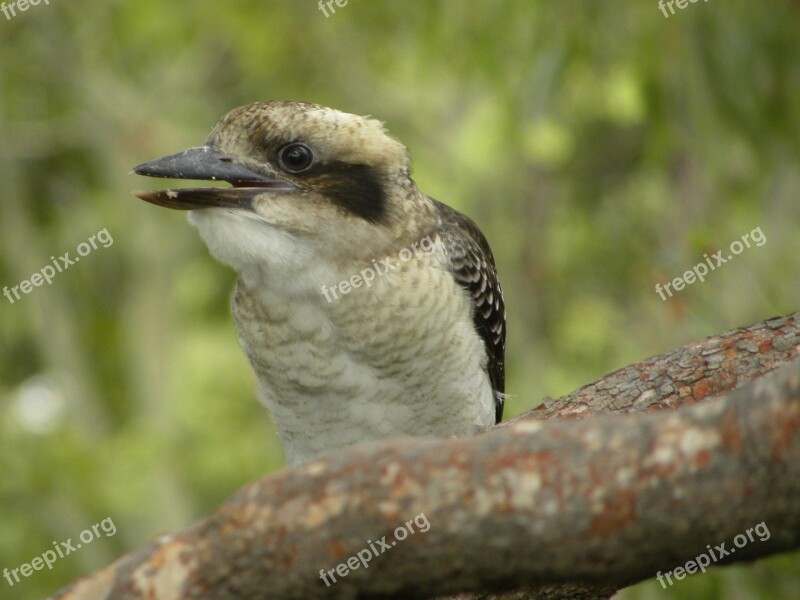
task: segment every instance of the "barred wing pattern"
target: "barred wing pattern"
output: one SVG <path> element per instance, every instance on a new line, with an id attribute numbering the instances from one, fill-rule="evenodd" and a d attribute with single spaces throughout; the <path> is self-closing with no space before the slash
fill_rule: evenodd
<path id="1" fill-rule="evenodd" d="M 504 404 L 505 306 L 491 248 L 481 231 L 471 219 L 442 203 L 434 200 L 441 218 L 441 227 L 438 232 L 451 263 L 450 268 L 457 283 L 468 292 L 473 302 L 473 319 L 476 329 L 484 342 L 488 358 L 487 367 L 489 378 L 495 393 L 496 424 L 502 420 Z"/>

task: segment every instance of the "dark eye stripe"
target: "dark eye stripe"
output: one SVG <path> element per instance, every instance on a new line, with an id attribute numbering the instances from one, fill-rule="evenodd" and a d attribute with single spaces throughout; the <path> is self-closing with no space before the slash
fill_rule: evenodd
<path id="1" fill-rule="evenodd" d="M 369 165 L 345 163 L 340 161 L 322 162 L 315 159 L 307 169 L 294 175 L 298 175 L 297 181 L 324 195 L 332 202 L 350 213 L 373 223 L 385 223 L 388 215 L 386 185 L 381 171 Z M 290 145 L 303 143 L 295 140 L 279 140 L 274 138 L 264 140 L 258 148 L 261 154 L 274 157 Z M 278 167 L 284 169 L 278 160 Z"/>
<path id="2" fill-rule="evenodd" d="M 334 203 L 354 214 L 372 223 L 378 223 L 385 222 L 387 215 L 387 195 L 383 178 L 378 170 L 368 165 L 358 164 L 352 164 L 335 161 L 323 165 L 319 173 L 313 177 L 313 184 Z"/>

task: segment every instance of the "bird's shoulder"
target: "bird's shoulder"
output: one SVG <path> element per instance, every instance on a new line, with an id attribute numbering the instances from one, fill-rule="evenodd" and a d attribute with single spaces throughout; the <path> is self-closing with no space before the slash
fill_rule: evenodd
<path id="1" fill-rule="evenodd" d="M 487 369 L 496 399 L 496 422 L 501 422 L 504 404 L 506 316 L 503 296 L 492 251 L 487 240 L 479 228 L 470 218 L 447 205 L 431 198 L 439 217 L 437 232 L 448 260 L 448 267 L 455 280 L 468 294 L 472 301 L 474 325 L 485 345 L 488 358 Z"/>

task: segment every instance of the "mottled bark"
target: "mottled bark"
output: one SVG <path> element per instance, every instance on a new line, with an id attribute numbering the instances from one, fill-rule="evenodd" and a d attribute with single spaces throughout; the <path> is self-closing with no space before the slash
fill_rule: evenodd
<path id="1" fill-rule="evenodd" d="M 393 441 L 357 447 L 321 461 L 283 471 L 242 489 L 213 515 L 194 526 L 159 538 L 55 596 L 64 599 L 109 598 L 424 598 L 457 593 L 488 593 L 517 589 L 501 598 L 607 597 L 617 588 L 669 571 L 724 542 L 730 551 L 735 538 L 763 521 L 770 539 L 754 538 L 714 564 L 752 559 L 800 547 L 800 365 L 800 328 L 797 314 L 720 336 L 632 365 L 483 435 L 470 439 Z M 393 541 L 395 528 L 423 513 L 431 527 L 408 536 L 368 562 L 326 587 L 319 569 L 330 570 L 383 537 Z M 666 411 L 658 409 L 694 403 L 762 378 L 721 398 Z M 595 418 L 547 419 L 624 412 Z M 760 377 L 790 361 L 781 371 Z"/>
<path id="2" fill-rule="evenodd" d="M 546 398 L 543 404 L 518 418 L 544 419 L 588 416 L 606 413 L 631 413 L 677 407 L 698 402 L 706 398 L 723 394 L 755 379 L 798 357 L 800 342 L 800 312 L 788 316 L 772 318 L 758 324 L 724 333 L 639 362 L 611 373 L 598 380 L 556 400 Z"/>

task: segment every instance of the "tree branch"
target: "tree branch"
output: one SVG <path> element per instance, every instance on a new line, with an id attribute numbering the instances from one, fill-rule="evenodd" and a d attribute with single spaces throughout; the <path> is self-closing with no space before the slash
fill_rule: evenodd
<path id="1" fill-rule="evenodd" d="M 446 594 L 527 589 L 504 598 L 563 597 L 567 589 L 584 597 L 606 597 L 615 589 L 674 569 L 723 542 L 731 550 L 735 537 L 763 522 L 771 535 L 763 542 L 757 537 L 714 564 L 746 560 L 800 547 L 800 376 L 798 313 L 710 339 L 626 368 L 483 435 L 469 439 L 393 441 L 359 446 L 321 461 L 283 471 L 241 489 L 213 515 L 182 531 L 163 536 L 56 595 L 60 599 L 131 598 L 426 598 Z M 422 513 L 431 528 L 417 531 L 343 577 L 333 569 L 384 536 L 393 541 L 395 529 Z M 724 397 L 671 411 L 660 411 L 732 389 L 791 361 L 790 365 Z M 588 419 L 556 418 L 645 411 L 639 415 L 620 414 Z M 326 587 L 319 570 L 331 570 L 337 582 Z M 531 587 L 569 582 L 569 586 Z"/>
<path id="2" fill-rule="evenodd" d="M 755 379 L 797 358 L 800 354 L 800 311 L 787 316 L 771 318 L 761 323 L 727 332 L 636 363 L 611 373 L 598 380 L 556 400 L 547 397 L 543 404 L 518 418 L 552 419 L 582 417 L 608 413 L 631 413 L 678 407 L 723 394 Z M 502 422 L 498 427 L 508 426 Z"/>

